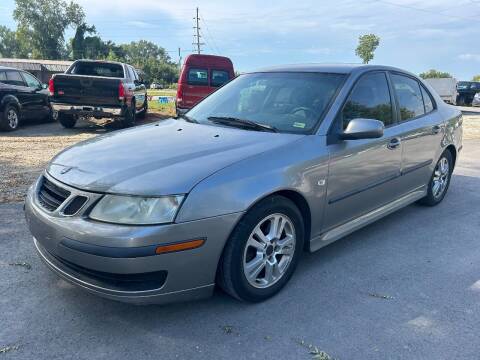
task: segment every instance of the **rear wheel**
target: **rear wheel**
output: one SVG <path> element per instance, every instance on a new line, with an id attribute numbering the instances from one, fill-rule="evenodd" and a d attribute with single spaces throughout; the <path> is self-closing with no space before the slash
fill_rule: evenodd
<path id="1" fill-rule="evenodd" d="M 235 228 L 224 250 L 219 267 L 218 278 L 220 286 L 230 295 L 244 301 L 257 302 L 265 300 L 279 292 L 291 278 L 303 249 L 304 233 L 303 219 L 300 212 L 293 202 L 282 196 L 272 196 L 255 205 L 243 218 Z"/>
<path id="2" fill-rule="evenodd" d="M 145 100 L 144 105 L 142 111 L 137 114 L 137 116 L 139 119 L 143 119 L 145 118 L 148 111 L 148 101 L 146 97 Z"/>
<path id="3" fill-rule="evenodd" d="M 124 118 L 122 119 L 122 123 L 123 127 L 130 127 L 135 125 L 136 121 L 136 113 L 135 108 L 132 104 L 132 107 L 126 109 L 125 112 Z"/>
<path id="4" fill-rule="evenodd" d="M 58 113 L 57 116 L 58 122 L 65 128 L 72 128 L 76 125 L 77 119 L 74 115 L 68 114 Z"/>
<path id="5" fill-rule="evenodd" d="M 449 186 L 451 177 L 453 170 L 453 160 L 451 152 L 447 149 L 441 156 L 436 165 L 430 181 L 428 186 L 428 190 L 427 194 L 424 198 L 419 201 L 420 204 L 428 206 L 434 206 L 438 204 L 442 201 L 446 194 Z"/>
<path id="6" fill-rule="evenodd" d="M 20 118 L 18 109 L 13 105 L 7 105 L 2 115 L 3 115 L 0 120 L 0 129 L 2 130 L 9 131 L 13 131 L 17 129 L 19 125 L 20 121 Z"/>

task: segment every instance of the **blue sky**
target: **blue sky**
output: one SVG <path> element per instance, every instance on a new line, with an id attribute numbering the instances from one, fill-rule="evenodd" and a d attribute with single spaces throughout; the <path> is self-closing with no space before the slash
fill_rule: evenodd
<path id="1" fill-rule="evenodd" d="M 166 48 L 174 60 L 178 59 L 177 50 L 180 46 L 183 57 L 192 51 L 193 18 L 195 14 L 195 7 L 199 5 L 205 53 L 221 54 L 231 57 L 238 71 L 246 71 L 260 67 L 277 64 L 316 62 L 360 62 L 354 53 L 359 34 L 374 33 L 381 37 L 381 43 L 372 62 L 397 66 L 416 73 L 433 68 L 452 73 L 459 80 L 470 79 L 475 74 L 480 74 L 480 0 L 389 0 L 283 1 L 256 1 L 244 0 L 240 1 L 140 0 L 77 0 L 85 9 L 88 22 L 94 24 L 102 37 L 119 43 L 142 39 L 150 40 Z M 0 24 L 15 27 L 12 15 L 15 0 L 1 0 L 0 5 Z"/>

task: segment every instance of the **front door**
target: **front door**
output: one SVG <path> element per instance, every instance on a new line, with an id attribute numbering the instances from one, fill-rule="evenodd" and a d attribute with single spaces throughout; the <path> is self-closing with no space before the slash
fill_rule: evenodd
<path id="1" fill-rule="evenodd" d="M 394 107 L 386 72 L 371 72 L 364 75 L 358 80 L 337 119 L 335 131 L 340 132 L 344 130 L 351 119 L 362 118 L 379 120 L 384 123 L 385 129 L 383 137 L 376 139 L 350 140 L 339 140 L 328 146 L 330 156 L 326 206 L 324 219 L 323 230 L 327 231 L 347 222 L 390 202 L 403 194 L 399 188 L 402 157 L 402 145 L 398 128 L 394 124 L 395 120 Z"/>
<path id="2" fill-rule="evenodd" d="M 28 112 L 27 116 L 30 118 L 39 119 L 43 119 L 48 115 L 50 110 L 48 100 L 48 96 L 46 90 L 44 90 L 41 83 L 32 75 L 22 71 L 22 75 L 25 81 L 27 89 L 25 89 L 25 93 L 27 94 L 28 102 L 25 106 L 28 108 Z"/>

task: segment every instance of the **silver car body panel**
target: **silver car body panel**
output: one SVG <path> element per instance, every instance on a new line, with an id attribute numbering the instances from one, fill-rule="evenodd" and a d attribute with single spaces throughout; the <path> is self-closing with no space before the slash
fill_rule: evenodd
<path id="1" fill-rule="evenodd" d="M 26 215 L 30 229 L 37 242 L 40 255 L 48 263 L 48 253 L 92 270 L 111 273 L 132 274 L 164 270 L 169 272 L 164 285 L 145 294 L 118 294 L 98 289 L 68 276 L 68 270 L 56 269 L 53 261 L 49 266 L 66 279 L 102 296 L 124 301 L 161 303 L 202 297 L 211 293 L 223 249 L 232 231 L 245 212 L 262 199 L 274 193 L 280 193 L 291 198 L 301 207 L 305 218 L 308 249 L 314 251 L 424 196 L 434 167 L 445 148 L 451 147 L 456 157 L 462 146 L 462 114 L 441 100 L 428 84 L 423 83 L 435 100 L 437 108 L 427 115 L 385 128 L 383 137 L 375 139 L 332 141 L 331 132 L 332 125 L 352 87 L 361 76 L 370 71 L 401 71 L 393 68 L 374 66 L 308 66 L 301 68 L 277 68 L 263 71 L 323 71 L 349 73 L 348 78 L 316 131 L 308 135 L 299 135 L 251 131 L 211 125 L 195 124 L 180 120 L 171 120 L 108 134 L 80 143 L 61 153 L 53 159 L 44 175 L 53 182 L 75 194 L 89 196 L 89 202 L 76 216 L 63 217 L 60 210 L 49 214 L 36 201 L 38 183 L 30 189 L 26 201 Z M 88 218 L 88 211 L 104 193 L 150 196 L 187 194 L 173 224 L 150 226 L 130 226 L 101 223 Z M 110 248 L 135 249 L 199 238 L 207 239 L 201 248 L 181 252 L 130 258 L 119 258 L 100 256 L 64 247 L 62 241 L 67 239 L 91 246 Z M 395 147 L 388 146 L 393 138 L 399 140 Z"/>

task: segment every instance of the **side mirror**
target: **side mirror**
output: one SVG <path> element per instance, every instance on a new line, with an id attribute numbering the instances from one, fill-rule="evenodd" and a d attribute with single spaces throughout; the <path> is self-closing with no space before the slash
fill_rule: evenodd
<path id="1" fill-rule="evenodd" d="M 375 138 L 379 138 L 383 136 L 384 130 L 384 125 L 381 121 L 377 120 L 369 119 L 357 118 L 351 120 L 348 125 L 344 132 L 339 135 L 342 140 L 353 140 Z"/>

